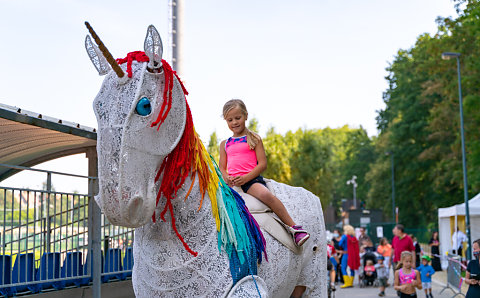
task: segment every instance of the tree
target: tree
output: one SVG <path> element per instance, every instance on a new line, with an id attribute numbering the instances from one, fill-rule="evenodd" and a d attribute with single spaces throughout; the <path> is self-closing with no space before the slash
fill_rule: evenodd
<path id="1" fill-rule="evenodd" d="M 259 124 L 258 119 L 257 119 L 254 117 L 252 117 L 249 122 L 247 126 L 248 129 L 256 133 L 259 133 Z"/>
<path id="2" fill-rule="evenodd" d="M 328 167 L 332 152 L 330 146 L 326 141 L 320 137 L 322 136 L 314 131 L 307 130 L 302 132 L 298 145 L 298 147 L 293 153 L 290 160 L 291 170 L 291 184 L 295 186 L 300 186 L 306 188 L 318 196 L 325 207 L 329 203 L 331 199 L 332 180 L 331 169 Z"/>
<path id="3" fill-rule="evenodd" d="M 212 156 L 217 163 L 218 165 L 219 159 L 219 143 L 216 132 L 215 130 L 210 136 L 209 141 L 207 148 L 206 148 L 208 153 Z"/>
<path id="4" fill-rule="evenodd" d="M 477 111 L 480 103 L 480 64 L 477 57 L 480 53 L 480 45 L 477 41 L 480 37 L 480 5 L 478 1 L 457 1 L 456 7 L 462 3 L 467 3 L 465 11 L 459 11 L 458 19 L 444 18 L 437 18 L 438 32 L 433 36 L 426 34 L 420 36 L 413 47 L 407 50 L 399 50 L 394 60 L 387 69 L 389 73 L 387 79 L 389 86 L 384 94 L 385 109 L 378 112 L 377 123 L 380 133 L 376 145 L 377 158 L 367 175 L 367 179 L 371 184 L 369 195 L 369 203 L 392 208 L 385 193 L 389 183 L 387 174 L 390 169 L 388 159 L 382 152 L 393 151 L 395 155 L 395 172 L 396 202 L 400 210 L 400 220 L 408 225 L 417 226 L 436 221 L 436 208 L 446 206 L 463 201 L 463 178 L 461 159 L 457 74 L 455 61 L 442 61 L 440 57 L 442 52 L 452 51 L 461 53 L 462 77 L 462 89 L 464 96 L 466 144 L 468 169 L 470 187 L 469 192 L 470 196 L 478 192 L 480 185 L 480 175 L 476 169 L 480 164 L 480 133 L 477 128 L 480 124 L 480 116 Z"/>
<path id="5" fill-rule="evenodd" d="M 273 179 L 278 182 L 289 183 L 291 176 L 291 170 L 289 161 L 292 148 L 292 146 L 285 142 L 285 138 L 280 134 L 276 133 L 273 127 L 267 132 L 267 136 L 263 140 L 265 150 L 267 159 L 267 170 L 262 174 L 266 177 Z"/>

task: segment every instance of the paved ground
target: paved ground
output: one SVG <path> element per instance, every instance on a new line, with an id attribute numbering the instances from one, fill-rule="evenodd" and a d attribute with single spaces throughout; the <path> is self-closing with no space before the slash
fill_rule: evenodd
<path id="1" fill-rule="evenodd" d="M 372 287 L 364 288 L 360 288 L 358 284 L 358 280 L 356 278 L 353 288 L 341 289 L 337 284 L 337 290 L 332 297 L 339 298 L 367 297 L 378 297 L 379 289 Z M 437 272 L 433 277 L 432 287 L 433 289 L 433 296 L 436 298 L 449 298 L 453 296 L 454 292 L 448 288 L 440 294 L 445 285 L 446 278 L 445 276 L 445 272 Z M 385 292 L 387 298 L 388 297 L 393 298 L 397 297 L 396 292 L 393 288 L 393 286 L 388 287 Z M 424 290 L 417 290 L 417 296 L 420 298 L 425 297 Z M 466 287 L 462 287 L 463 293 L 466 293 Z M 392 284 L 393 277 L 391 277 L 389 281 Z"/>

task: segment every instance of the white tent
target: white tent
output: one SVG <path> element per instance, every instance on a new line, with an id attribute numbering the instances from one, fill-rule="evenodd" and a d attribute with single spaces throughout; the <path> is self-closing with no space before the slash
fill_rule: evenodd
<path id="1" fill-rule="evenodd" d="M 465 203 L 454 205 L 454 206 L 438 209 L 439 232 L 440 246 L 440 251 L 441 255 L 445 255 L 446 252 L 452 250 L 452 235 L 458 226 L 465 233 Z M 471 226 L 471 240 L 474 241 L 480 238 L 480 193 L 473 198 L 469 200 L 470 228 Z"/>

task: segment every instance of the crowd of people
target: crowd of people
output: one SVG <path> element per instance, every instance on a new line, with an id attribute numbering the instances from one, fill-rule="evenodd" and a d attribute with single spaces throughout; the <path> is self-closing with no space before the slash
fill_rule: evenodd
<path id="1" fill-rule="evenodd" d="M 427 254 L 422 249 L 415 236 L 405 233 L 404 225 L 398 224 L 393 229 L 393 237 L 390 244 L 388 238 L 381 238 L 376 247 L 363 227 L 356 229 L 350 225 L 343 225 L 343 231 L 337 229 L 333 230 L 332 237 L 328 242 L 327 255 L 331 264 L 330 279 L 330 288 L 335 289 L 335 283 L 343 283 L 342 288 L 353 287 L 353 281 L 357 273 L 360 287 L 373 286 L 379 287 L 379 296 L 385 296 L 385 288 L 393 285 L 399 297 L 416 297 L 416 291 L 423 289 L 427 298 L 433 297 L 431 287 L 432 275 L 441 270 L 440 259 L 438 258 L 439 248 L 438 232 L 434 232 L 429 242 L 431 253 Z M 391 269 L 393 273 L 393 280 L 389 281 Z"/>

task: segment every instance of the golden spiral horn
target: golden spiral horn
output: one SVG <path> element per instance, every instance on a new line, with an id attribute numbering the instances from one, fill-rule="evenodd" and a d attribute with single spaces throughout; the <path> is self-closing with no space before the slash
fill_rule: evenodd
<path id="1" fill-rule="evenodd" d="M 85 24 L 91 35 L 95 41 L 103 55 L 111 66 L 119 78 L 121 78 L 125 75 L 123 71 L 113 57 L 104 44 L 100 39 L 89 23 L 86 20 Z"/>

